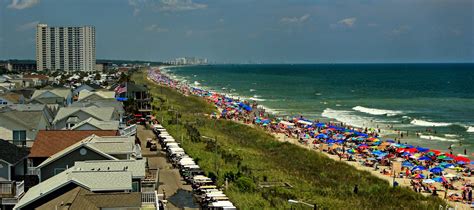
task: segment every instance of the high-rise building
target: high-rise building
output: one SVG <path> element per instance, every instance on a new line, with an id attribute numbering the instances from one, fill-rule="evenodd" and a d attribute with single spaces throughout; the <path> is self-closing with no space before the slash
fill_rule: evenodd
<path id="1" fill-rule="evenodd" d="M 37 70 L 39 71 L 48 69 L 49 70 L 76 71 L 95 71 L 96 61 L 95 29 L 93 26 L 71 27 L 49 27 L 45 24 L 38 24 L 36 34 L 36 54 Z"/>

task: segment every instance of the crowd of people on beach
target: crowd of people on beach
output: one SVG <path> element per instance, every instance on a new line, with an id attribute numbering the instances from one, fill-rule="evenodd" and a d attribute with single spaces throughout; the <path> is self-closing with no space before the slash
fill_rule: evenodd
<path id="1" fill-rule="evenodd" d="M 300 144 L 336 156 L 340 160 L 355 161 L 366 167 L 371 167 L 382 175 L 393 178 L 393 186 L 398 185 L 400 180 L 408 181 L 414 191 L 443 197 L 452 201 L 457 201 L 470 204 L 472 200 L 471 173 L 474 168 L 469 158 L 464 154 L 453 155 L 452 151 L 448 152 L 402 143 L 398 140 L 386 139 L 382 140 L 379 135 L 379 128 L 357 128 L 335 122 L 322 122 L 318 120 L 309 120 L 302 116 L 292 117 L 279 117 L 270 115 L 254 101 L 244 100 L 227 96 L 221 93 L 207 90 L 174 80 L 158 68 L 149 68 L 148 73 L 148 79 L 165 86 L 172 88 L 186 95 L 195 95 L 203 98 L 217 107 L 220 112 L 214 113 L 209 117 L 215 118 L 233 120 L 260 127 L 274 134 L 284 135 L 286 139 L 297 139 Z M 438 193 L 444 190 L 444 195 Z"/>

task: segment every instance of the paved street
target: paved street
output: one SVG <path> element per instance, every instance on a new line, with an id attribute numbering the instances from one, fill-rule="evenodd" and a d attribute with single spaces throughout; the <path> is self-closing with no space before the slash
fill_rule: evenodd
<path id="1" fill-rule="evenodd" d="M 144 126 L 138 126 L 137 134 L 141 142 L 142 151 L 143 157 L 147 157 L 150 169 L 160 169 L 159 178 L 160 184 L 158 189 L 158 193 L 161 194 L 164 192 L 166 199 L 173 195 L 180 189 L 191 191 L 192 187 L 189 185 L 185 185 L 185 182 L 182 180 L 178 170 L 173 168 L 171 164 L 167 160 L 165 152 L 161 151 L 161 147 L 158 143 L 158 152 L 154 151 L 150 151 L 149 148 L 146 148 L 146 139 L 149 137 L 155 137 L 154 133 L 150 130 L 145 129 Z M 168 201 L 167 208 L 170 209 L 180 209 L 175 206 Z"/>

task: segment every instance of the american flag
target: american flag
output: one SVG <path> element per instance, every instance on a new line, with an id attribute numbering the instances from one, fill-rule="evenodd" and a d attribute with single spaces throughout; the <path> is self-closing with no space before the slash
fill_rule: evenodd
<path id="1" fill-rule="evenodd" d="M 127 87 L 123 85 L 120 85 L 118 86 L 113 90 L 117 93 L 115 94 L 120 94 L 126 92 L 127 92 Z"/>

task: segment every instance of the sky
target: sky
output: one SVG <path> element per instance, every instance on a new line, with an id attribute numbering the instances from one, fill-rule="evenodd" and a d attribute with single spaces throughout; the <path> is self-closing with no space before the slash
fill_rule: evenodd
<path id="1" fill-rule="evenodd" d="M 35 27 L 39 22 L 54 26 L 70 26 L 93 25 L 96 29 L 96 51 L 97 59 L 114 59 L 164 61 L 177 57 L 192 56 L 207 58 L 212 62 L 225 63 L 242 63 L 251 62 L 274 63 L 316 63 L 393 62 L 474 62 L 474 0 L 468 0 L 269 0 L 72 0 L 0 0 L 0 59 L 35 59 Z"/>

